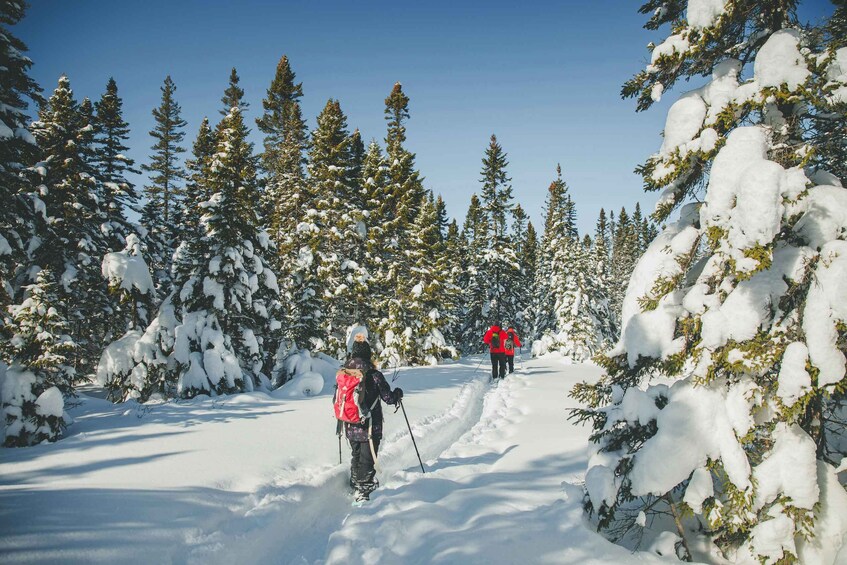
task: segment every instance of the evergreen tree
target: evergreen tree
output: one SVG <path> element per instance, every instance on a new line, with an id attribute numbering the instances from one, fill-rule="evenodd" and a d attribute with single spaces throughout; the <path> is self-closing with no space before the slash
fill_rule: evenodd
<path id="1" fill-rule="evenodd" d="M 365 209 L 368 213 L 365 267 L 369 274 L 368 301 L 362 305 L 361 316 L 363 320 L 376 321 L 378 326 L 383 324 L 382 319 L 387 321 L 389 301 L 394 297 L 392 270 L 395 266 L 394 257 L 397 251 L 396 241 L 386 243 L 386 238 L 394 224 L 396 210 L 393 192 L 389 192 L 388 175 L 388 164 L 377 141 L 371 141 L 364 157 L 360 182 L 365 194 Z"/>
<path id="2" fill-rule="evenodd" d="M 463 322 L 461 329 L 461 341 L 463 353 L 477 353 L 483 350 L 482 336 L 487 328 L 490 314 L 488 298 L 488 286 L 483 269 L 484 256 L 487 252 L 488 238 L 487 218 L 485 217 L 479 197 L 473 193 L 465 219 L 462 231 L 463 244 L 461 259 L 462 265 L 459 285 L 463 294 L 462 301 L 464 308 L 460 318 Z"/>
<path id="3" fill-rule="evenodd" d="M 20 268 L 27 264 L 27 244 L 43 219 L 37 214 L 33 204 L 41 201 L 32 190 L 35 184 L 27 168 L 35 164 L 37 157 L 36 143 L 28 129 L 29 118 L 26 113 L 29 101 L 39 102 L 41 98 L 39 87 L 29 75 L 32 62 L 25 54 L 28 48 L 8 29 L 22 19 L 26 7 L 24 3 L 3 2 L 0 6 L 0 65 L 3 69 L 3 79 L 0 83 L 0 199 L 4 204 L 4 213 L 0 215 L 0 336 L 4 337 L 9 305 L 18 299 L 22 273 Z"/>
<path id="4" fill-rule="evenodd" d="M 463 298 L 466 293 L 462 285 L 464 275 L 463 268 L 464 255 L 466 251 L 464 241 L 456 220 L 454 219 L 448 225 L 444 243 L 445 271 L 446 269 L 447 283 L 455 290 L 451 296 L 452 302 L 443 301 L 442 307 L 446 313 L 444 336 L 448 344 L 455 348 L 462 343 Z"/>
<path id="5" fill-rule="evenodd" d="M 138 211 L 138 193 L 127 177 L 128 173 L 141 174 L 134 167 L 134 161 L 123 154 L 129 149 L 125 144 L 129 137 L 129 128 L 122 115 L 122 104 L 115 80 L 111 78 L 100 100 L 95 104 L 93 164 L 95 168 L 95 175 L 105 196 L 102 204 L 107 220 L 100 226 L 107 238 L 107 248 L 102 252 L 117 253 L 130 248 L 132 257 L 141 257 L 142 250 L 146 251 L 137 227 L 127 219 L 127 210 Z M 155 298 L 153 291 L 142 295 L 122 296 L 117 299 L 113 298 L 106 307 L 115 313 L 106 319 L 105 337 L 107 341 L 112 339 L 128 330 L 148 322 L 147 316 Z"/>
<path id="6" fill-rule="evenodd" d="M 612 238 L 610 277 L 612 293 L 611 298 L 611 304 L 613 312 L 620 313 L 628 282 L 639 256 L 639 240 L 637 228 L 623 206 L 619 213 Z"/>
<path id="7" fill-rule="evenodd" d="M 93 370 L 92 360 L 99 354 L 114 311 L 100 267 L 102 254 L 109 250 L 109 239 L 103 227 L 108 217 L 102 205 L 106 200 L 92 164 L 94 152 L 92 116 L 93 108 L 90 102 L 81 105 L 74 100 L 69 80 L 62 76 L 53 94 L 40 111 L 39 120 L 31 125 L 41 153 L 40 179 L 43 216 L 48 220 L 35 235 L 40 244 L 27 268 L 31 273 L 49 267 L 59 283 L 58 298 L 65 306 L 61 312 L 66 317 L 67 331 L 76 345 L 71 363 L 82 376 Z"/>
<path id="8" fill-rule="evenodd" d="M 581 242 L 576 229 L 576 208 L 561 174 L 561 168 L 557 166 L 557 179 L 551 185 L 546 207 L 545 230 L 538 274 L 544 277 L 543 281 L 536 279 L 541 293 L 536 300 L 537 305 L 536 330 L 541 340 L 539 346 L 533 348 L 535 354 L 555 350 L 577 362 L 589 359 L 613 339 L 614 327 L 609 309 L 609 299 L 601 280 L 596 276 L 594 259 L 591 254 L 590 246 Z"/>
<path id="9" fill-rule="evenodd" d="M 151 260 L 154 277 L 162 295 L 166 295 L 171 289 L 171 269 L 172 255 L 178 244 L 181 234 L 183 188 L 180 183 L 184 178 L 185 174 L 179 164 L 179 155 L 186 150 L 180 145 L 185 135 L 184 128 L 186 123 L 180 116 L 181 108 L 174 98 L 176 87 L 170 76 L 167 76 L 162 87 L 162 100 L 160 106 L 152 111 L 156 124 L 155 128 L 149 132 L 155 141 L 150 164 L 142 166 L 143 170 L 152 174 L 145 188 L 146 203 L 143 210 L 141 221 L 149 233 Z"/>
<path id="10" fill-rule="evenodd" d="M 124 209 L 128 208 L 137 212 L 138 193 L 133 185 L 127 178 L 127 173 L 140 174 L 140 171 L 134 168 L 134 161 L 124 154 L 129 148 L 125 143 L 129 137 L 129 125 L 123 118 L 122 109 L 123 103 L 118 94 L 117 84 L 111 77 L 107 84 L 106 91 L 95 105 L 96 115 L 94 122 L 96 147 L 95 152 L 95 161 L 99 174 L 105 185 L 106 207 L 109 214 L 116 218 L 118 224 L 126 224 Z"/>
<path id="11" fill-rule="evenodd" d="M 49 266 L 40 270 L 35 282 L 26 288 L 26 298 L 18 305 L 11 307 L 11 325 L 14 329 L 12 339 L 4 343 L 4 352 L 12 362 L 5 375 L 2 410 L 5 427 L 5 447 L 17 447 L 35 445 L 45 440 L 54 441 L 60 437 L 64 423 L 64 393 L 70 393 L 75 372 L 70 357 L 76 347 L 74 340 L 68 334 L 68 322 L 62 312 L 66 310 L 54 271 Z"/>
<path id="12" fill-rule="evenodd" d="M 506 172 L 507 163 L 506 156 L 493 134 L 483 160 L 482 179 L 481 211 L 486 218 L 486 243 L 480 267 L 482 278 L 486 287 L 486 302 L 482 313 L 484 317 L 514 321 L 521 310 L 519 296 L 520 290 L 520 269 L 515 251 L 510 242 L 507 223 L 507 215 L 513 209 L 510 179 Z M 482 321 L 490 323 L 493 319 Z"/>
<path id="13" fill-rule="evenodd" d="M 128 365 L 143 375 L 142 397 L 154 391 L 170 392 L 172 386 L 180 396 L 191 397 L 197 394 L 219 394 L 251 390 L 257 385 L 267 386 L 281 329 L 279 295 L 276 277 L 268 266 L 268 257 L 275 253 L 268 234 L 259 228 L 255 205 L 258 195 L 257 160 L 247 139 L 249 133 L 238 106 L 234 106 L 218 127 L 216 151 L 208 168 L 207 188 L 213 195 L 204 204 L 199 233 L 187 241 L 186 262 L 194 268 L 177 281 L 177 290 L 161 306 L 157 316 L 134 347 L 132 355 L 135 366 Z"/>
<path id="14" fill-rule="evenodd" d="M 818 153 L 813 116 L 830 110 L 823 92 L 846 88 L 844 79 L 833 73 L 829 46 L 815 47 L 795 17 L 796 2 L 762 1 L 725 2 L 711 10 L 690 10 L 696 4 L 677 1 L 645 3 L 642 13 L 653 13 L 648 29 L 672 24 L 672 36 L 652 49 L 651 65 L 624 86 L 624 96 L 637 96 L 643 110 L 679 79 L 710 74 L 708 83 L 682 97 L 670 107 L 662 148 L 640 168 L 647 189 L 664 191 L 655 217 L 662 222 L 685 201 L 677 220 L 668 224 L 638 263 L 622 307 L 622 338 L 601 361 L 609 373 L 598 383 L 577 386 L 573 394 L 588 405 L 575 416 L 592 422 L 597 453 L 587 474 L 587 509 L 597 513 L 599 528 L 619 540 L 637 534 L 636 516 L 671 515 L 679 556 L 694 560 L 712 549 L 733 562 L 790 563 L 836 563 L 839 544 L 847 532 L 839 513 L 847 504 L 847 496 L 834 468 L 844 457 L 845 330 L 845 224 L 829 212 L 847 206 L 847 193 L 829 172 L 826 152 Z M 623 406 L 641 406 L 635 417 Z"/>
<path id="15" fill-rule="evenodd" d="M 385 101 L 385 117 L 387 122 L 386 157 L 388 166 L 383 202 L 373 215 L 373 224 L 379 224 L 383 241 L 390 247 L 384 252 L 387 268 L 377 271 L 374 285 L 388 290 L 387 300 L 378 306 L 379 315 L 383 316 L 376 337 L 401 335 L 407 326 L 399 313 L 405 309 L 398 301 L 403 299 L 399 293 L 404 283 L 412 277 L 410 257 L 412 245 L 410 227 L 419 215 L 426 194 L 421 176 L 414 166 L 414 155 L 405 148 L 406 134 L 405 122 L 410 116 L 408 108 L 409 100 L 399 82 L 394 85 L 390 94 Z"/>
<path id="16" fill-rule="evenodd" d="M 315 349 L 322 349 L 338 355 L 344 355 L 346 351 L 346 329 L 358 320 L 358 308 L 366 298 L 367 273 L 363 268 L 366 231 L 362 201 L 352 161 L 351 138 L 347 130 L 346 118 L 338 102 L 330 99 L 318 117 L 317 128 L 313 131 L 309 159 L 309 170 L 311 182 L 312 206 L 316 213 L 311 242 L 315 294 L 323 303 L 321 320 L 315 335 L 310 336 Z"/>
<path id="17" fill-rule="evenodd" d="M 448 347 L 443 331 L 450 326 L 449 312 L 457 289 L 448 281 L 449 268 L 440 231 L 437 206 L 432 195 L 424 201 L 420 214 L 412 225 L 410 259 L 412 277 L 401 282 L 400 295 L 407 299 L 392 301 L 389 312 L 390 327 L 403 329 L 397 333 L 388 333 L 385 337 L 386 348 L 381 354 L 394 363 L 437 364 Z"/>
<path id="18" fill-rule="evenodd" d="M 264 150 L 261 156 L 262 167 L 267 174 L 267 185 L 263 205 L 265 213 L 264 222 L 279 245 L 281 270 L 291 261 L 292 248 L 295 244 L 293 237 L 305 195 L 304 154 L 307 144 L 307 128 L 302 116 L 299 99 L 303 96 L 302 83 L 295 83 L 296 76 L 291 68 L 287 56 L 283 56 L 278 63 L 275 76 L 263 101 L 264 114 L 255 121 L 259 129 L 264 135 Z"/>
<path id="19" fill-rule="evenodd" d="M 202 215 L 203 209 L 202 205 L 212 197 L 207 180 L 210 174 L 209 166 L 214 156 L 217 144 L 215 132 L 211 128 L 208 118 L 204 117 L 202 121 L 192 148 L 192 158 L 186 160 L 185 167 L 187 174 L 184 194 L 183 215 L 185 239 L 191 238 L 199 228 L 199 220 Z"/>
<path id="20" fill-rule="evenodd" d="M 294 81 L 296 77 L 286 55 L 278 63 L 275 76 L 263 101 L 264 115 L 257 120 L 258 129 L 265 134 L 262 165 L 267 175 L 263 204 L 264 222 L 278 246 L 278 256 L 274 264 L 280 280 L 285 310 L 285 327 L 289 337 L 302 346 L 309 345 L 311 338 L 318 336 L 316 312 L 320 311 L 320 297 L 311 285 L 316 282 L 310 274 L 312 265 L 310 245 L 311 231 L 298 229 L 298 224 L 314 225 L 314 218 L 303 218 L 303 210 L 309 210 L 312 203 L 304 169 L 306 150 L 308 146 L 308 133 L 299 102 L 303 95 L 302 84 Z"/>
<path id="21" fill-rule="evenodd" d="M 228 116 L 232 107 L 238 107 L 243 114 L 250 105 L 243 101 L 244 91 L 239 85 L 240 80 L 235 67 L 232 67 L 229 80 L 229 84 L 221 100 L 224 107 L 220 110 L 221 116 Z"/>

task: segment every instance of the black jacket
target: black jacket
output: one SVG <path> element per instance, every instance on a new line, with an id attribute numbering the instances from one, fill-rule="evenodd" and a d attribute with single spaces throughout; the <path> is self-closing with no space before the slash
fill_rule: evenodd
<path id="1" fill-rule="evenodd" d="M 346 362 L 344 367 L 350 369 L 360 369 L 365 376 L 365 393 L 366 405 L 370 406 L 378 398 L 389 404 L 396 404 L 397 400 L 395 392 L 390 387 L 383 374 L 375 368 L 370 361 L 357 357 L 353 357 Z M 349 441 L 368 442 L 368 420 L 362 424 L 345 424 L 346 436 Z M 377 401 L 371 413 L 371 433 L 373 438 L 381 438 L 383 430 L 383 415 L 381 403 Z"/>

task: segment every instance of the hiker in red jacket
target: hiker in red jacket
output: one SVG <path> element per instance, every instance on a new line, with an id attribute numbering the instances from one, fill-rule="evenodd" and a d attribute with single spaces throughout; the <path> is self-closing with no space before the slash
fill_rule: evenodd
<path id="1" fill-rule="evenodd" d="M 492 369 L 492 380 L 499 378 L 504 378 L 506 374 L 506 355 L 504 347 L 506 336 L 500 325 L 500 321 L 496 321 L 489 329 L 483 337 L 483 342 L 490 347 L 490 353 Z"/>
<path id="2" fill-rule="evenodd" d="M 506 331 L 506 338 L 504 342 L 504 348 L 509 375 L 514 372 L 514 363 L 515 349 L 516 347 L 520 348 L 522 345 L 518 335 L 514 327 L 510 325 Z"/>

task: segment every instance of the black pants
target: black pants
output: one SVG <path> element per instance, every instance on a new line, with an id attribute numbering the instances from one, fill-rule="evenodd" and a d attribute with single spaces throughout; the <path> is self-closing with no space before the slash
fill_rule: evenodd
<path id="1" fill-rule="evenodd" d="M 508 373 L 510 374 L 514 372 L 514 355 L 506 355 L 506 360 L 508 368 Z"/>
<path id="2" fill-rule="evenodd" d="M 370 494 L 378 485 L 375 479 L 375 462 L 368 442 L 359 442 L 351 441 L 352 452 L 351 465 L 351 485 L 356 491 Z M 378 453 L 380 438 L 373 438 L 374 451 Z"/>
<path id="3" fill-rule="evenodd" d="M 506 357 L 505 353 L 490 353 L 491 360 L 492 374 L 492 379 L 504 378 L 506 374 Z"/>

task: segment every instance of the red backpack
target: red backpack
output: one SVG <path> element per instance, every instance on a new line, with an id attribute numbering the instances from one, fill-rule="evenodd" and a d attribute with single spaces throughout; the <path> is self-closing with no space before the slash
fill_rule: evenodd
<path id="1" fill-rule="evenodd" d="M 379 400 L 378 396 L 368 408 L 365 398 L 366 391 L 365 376 L 360 369 L 353 369 L 341 368 L 336 375 L 336 383 L 337 387 L 334 400 L 334 410 L 336 419 L 349 423 L 360 424 L 369 418 L 373 409 Z"/>

